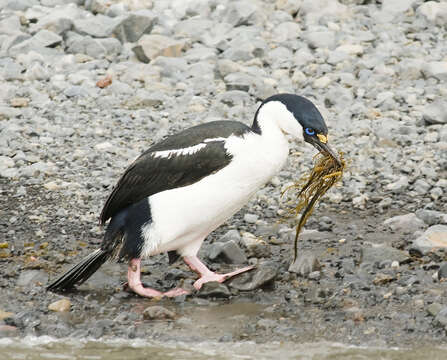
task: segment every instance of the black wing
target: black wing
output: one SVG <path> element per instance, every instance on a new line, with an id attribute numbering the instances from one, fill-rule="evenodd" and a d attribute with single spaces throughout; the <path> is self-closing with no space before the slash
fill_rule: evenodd
<path id="1" fill-rule="evenodd" d="M 171 136 L 150 148 L 137 158 L 134 163 L 130 165 L 120 179 L 107 200 L 100 216 L 100 221 L 102 225 L 121 210 L 153 194 L 166 190 L 189 185 L 198 181 L 204 177 L 225 167 L 231 160 L 231 155 L 227 153 L 224 145 L 225 139 L 231 135 L 240 136 L 252 130 L 242 123 L 230 121 L 219 121 L 200 125 L 193 127 Z M 155 156 L 157 151 L 178 150 L 194 146 L 199 144 L 205 144 L 200 149 L 190 154 L 174 154 L 168 157 Z"/>

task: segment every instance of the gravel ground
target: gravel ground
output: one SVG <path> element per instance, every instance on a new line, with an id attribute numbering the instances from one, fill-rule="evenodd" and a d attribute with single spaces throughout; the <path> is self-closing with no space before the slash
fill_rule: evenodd
<path id="1" fill-rule="evenodd" d="M 447 327 L 447 196 L 447 2 L 411 0 L 342 0 L 212 1 L 0 0 L 0 273 L 0 336 L 44 335 L 99 338 L 106 336 L 213 341 L 253 340 L 261 342 L 285 339 L 298 342 L 325 340 L 374 345 L 445 344 Z M 309 221 L 300 242 L 299 257 L 291 267 L 295 220 L 280 221 L 286 213 L 287 198 L 281 199 L 280 192 L 311 167 L 314 150 L 303 143 L 292 144 L 289 164 L 242 210 L 207 239 L 200 254 L 212 268 L 221 271 L 243 262 L 257 265 L 257 269 L 223 285 L 209 284 L 199 293 L 174 299 L 148 300 L 123 291 L 126 264 L 108 264 L 77 290 L 66 294 L 46 293 L 45 284 L 99 245 L 103 233 L 97 218 L 106 198 L 122 171 L 141 151 L 171 132 L 215 119 L 236 119 L 250 124 L 259 101 L 278 92 L 294 92 L 314 101 L 328 122 L 332 147 L 344 152 L 350 166 L 340 186 L 330 191 Z M 190 288 L 194 275 L 180 262 L 169 267 L 165 254 L 148 259 L 143 269 L 146 284 L 165 290 L 181 283 Z"/>

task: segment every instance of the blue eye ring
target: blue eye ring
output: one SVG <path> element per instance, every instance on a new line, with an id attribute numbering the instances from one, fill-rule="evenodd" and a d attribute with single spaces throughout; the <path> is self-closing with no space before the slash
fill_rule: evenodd
<path id="1" fill-rule="evenodd" d="M 311 128 L 305 128 L 305 130 L 306 134 L 311 135 L 311 136 L 315 134 L 315 130 Z"/>

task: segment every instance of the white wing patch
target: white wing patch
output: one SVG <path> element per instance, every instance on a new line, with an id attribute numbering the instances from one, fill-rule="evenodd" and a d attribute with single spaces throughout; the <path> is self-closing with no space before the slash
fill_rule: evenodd
<path id="1" fill-rule="evenodd" d="M 159 151 L 154 152 L 153 155 L 154 157 L 165 158 L 169 158 L 173 156 L 184 155 L 191 155 L 197 152 L 207 146 L 207 143 L 211 142 L 220 141 L 224 141 L 227 139 L 222 137 L 217 137 L 219 138 L 210 138 L 203 140 L 203 142 L 196 145 L 180 149 L 176 149 Z"/>

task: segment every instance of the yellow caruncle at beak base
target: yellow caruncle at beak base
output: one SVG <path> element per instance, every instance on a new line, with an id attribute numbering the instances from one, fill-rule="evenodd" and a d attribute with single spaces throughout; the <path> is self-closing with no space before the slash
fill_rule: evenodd
<path id="1" fill-rule="evenodd" d="M 326 136 L 322 134 L 317 134 L 317 136 L 320 142 L 326 144 L 328 140 L 327 136 Z"/>

